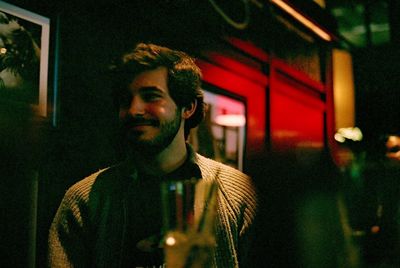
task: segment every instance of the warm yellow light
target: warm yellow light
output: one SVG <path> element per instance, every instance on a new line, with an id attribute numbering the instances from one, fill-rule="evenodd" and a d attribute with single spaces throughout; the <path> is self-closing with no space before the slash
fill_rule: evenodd
<path id="1" fill-rule="evenodd" d="M 235 127 L 241 127 L 245 125 L 246 123 L 246 119 L 244 115 L 238 114 L 224 114 L 220 115 L 217 115 L 215 118 L 215 123 L 222 126 Z"/>
<path id="2" fill-rule="evenodd" d="M 170 236 L 169 238 L 168 236 L 165 242 L 168 246 L 172 246 L 176 244 L 176 239 L 174 237 Z"/>
<path id="3" fill-rule="evenodd" d="M 271 3 L 272 2 L 281 8 L 300 22 L 308 28 L 310 29 L 323 39 L 327 41 L 331 41 L 332 37 L 326 32 L 313 22 L 308 19 L 301 14 L 285 2 L 282 0 L 271 0 Z"/>
<path id="4" fill-rule="evenodd" d="M 360 129 L 356 127 L 350 127 L 346 128 L 341 128 L 336 132 L 334 136 L 335 140 L 341 143 L 345 142 L 347 138 L 348 139 L 355 141 L 360 141 L 363 139 L 363 135 Z"/>
<path id="5" fill-rule="evenodd" d="M 335 120 L 335 129 L 350 127 L 355 127 L 355 94 L 352 57 L 351 53 L 345 50 L 339 49 L 332 49 L 332 61 L 333 89 L 334 112 Z"/>
<path id="6" fill-rule="evenodd" d="M 327 7 L 326 6 L 326 4 L 324 0 L 314 0 L 314 2 L 321 6 L 323 8 Z"/>

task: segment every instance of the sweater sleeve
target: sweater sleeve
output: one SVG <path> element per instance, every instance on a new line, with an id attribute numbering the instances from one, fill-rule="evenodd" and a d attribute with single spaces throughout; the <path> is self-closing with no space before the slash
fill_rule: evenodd
<path id="1" fill-rule="evenodd" d="M 62 267 L 85 267 L 87 263 L 87 259 L 90 254 L 87 247 L 88 239 L 87 235 L 85 232 L 85 220 L 87 220 L 87 204 L 89 184 L 93 181 L 86 179 L 72 186 L 66 193 L 57 211 L 49 231 L 48 246 L 48 266 L 53 268 Z"/>
<path id="2" fill-rule="evenodd" d="M 243 182 L 244 187 L 242 187 L 244 194 L 242 195 L 241 212 L 242 217 L 240 217 L 241 221 L 239 224 L 240 229 L 239 234 L 239 253 L 238 255 L 240 267 L 249 267 L 249 253 L 250 247 L 253 241 L 255 233 L 254 223 L 257 212 L 258 200 L 256 191 L 251 179 L 252 178 L 247 177 Z"/>
<path id="3" fill-rule="evenodd" d="M 222 231 L 227 237 L 220 240 L 227 244 L 220 245 L 221 248 L 231 248 L 232 262 L 229 267 L 247 267 L 247 256 L 252 237 L 254 233 L 253 228 L 255 218 L 257 210 L 257 195 L 256 190 L 251 178 L 240 171 L 234 168 L 197 154 L 197 162 L 201 169 L 203 178 L 207 180 L 217 180 L 219 185 L 219 209 Z M 220 258 L 225 260 L 229 258 L 226 253 L 220 250 Z M 224 262 L 220 267 L 227 267 L 228 264 Z"/>

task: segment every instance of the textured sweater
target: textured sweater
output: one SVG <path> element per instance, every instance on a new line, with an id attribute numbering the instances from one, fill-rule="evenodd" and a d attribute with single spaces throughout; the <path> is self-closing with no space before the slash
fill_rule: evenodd
<path id="1" fill-rule="evenodd" d="M 49 232 L 49 250 L 48 261 L 50 267 L 122 267 L 120 260 L 126 243 L 124 234 L 126 230 L 126 193 L 129 183 L 137 177 L 137 172 L 132 172 L 131 167 L 127 169 L 124 165 L 120 165 L 101 170 L 78 182 L 68 189 L 57 211 Z M 256 193 L 250 178 L 241 172 L 233 168 L 190 151 L 189 159 L 199 166 L 203 180 L 210 181 L 217 181 L 219 187 L 216 230 L 216 247 L 213 258 L 213 267 L 227 268 L 234 267 L 243 267 L 251 228 L 256 212 Z"/>

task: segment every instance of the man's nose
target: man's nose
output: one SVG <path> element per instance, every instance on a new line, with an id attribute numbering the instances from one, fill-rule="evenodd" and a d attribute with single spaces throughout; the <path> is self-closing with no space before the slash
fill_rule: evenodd
<path id="1" fill-rule="evenodd" d="M 132 98 L 129 109 L 129 113 L 132 115 L 140 115 L 144 114 L 145 108 L 145 103 L 141 98 L 136 96 Z"/>

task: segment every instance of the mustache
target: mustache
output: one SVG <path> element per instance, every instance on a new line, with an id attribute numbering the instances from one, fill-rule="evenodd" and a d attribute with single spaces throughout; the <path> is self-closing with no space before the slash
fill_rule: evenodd
<path id="1" fill-rule="evenodd" d="M 159 125 L 159 121 L 155 119 L 140 117 L 131 117 L 124 119 L 121 123 L 121 127 L 124 128 L 128 128 L 139 125 L 148 125 L 157 126 Z"/>

